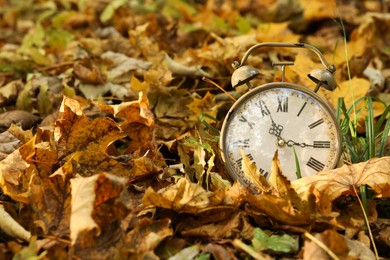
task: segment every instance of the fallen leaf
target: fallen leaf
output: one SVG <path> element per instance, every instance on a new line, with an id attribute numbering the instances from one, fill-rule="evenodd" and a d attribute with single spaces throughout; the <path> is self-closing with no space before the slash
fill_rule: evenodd
<path id="1" fill-rule="evenodd" d="M 390 195 L 390 157 L 383 157 L 381 158 L 374 158 L 365 162 L 349 165 L 345 165 L 336 169 L 322 172 L 315 175 L 306 177 L 293 181 L 292 185 L 299 194 L 304 192 L 312 186 L 318 191 L 317 196 L 321 196 L 321 194 L 326 194 L 328 198 L 328 203 L 330 203 L 334 200 L 342 195 L 346 195 L 350 194 L 355 195 L 354 187 L 358 190 L 361 185 L 369 185 L 375 192 L 377 197 L 388 198 Z"/>
<path id="2" fill-rule="evenodd" d="M 101 57 L 104 59 L 110 60 L 112 63 L 110 67 L 107 71 L 107 80 L 113 82 L 129 82 L 131 75 L 129 73 L 135 70 L 140 70 L 144 71 L 150 69 L 151 63 L 147 61 L 144 61 L 127 56 L 121 53 L 116 53 L 109 51 L 102 54 Z"/>
<path id="3" fill-rule="evenodd" d="M 185 237 L 201 237 L 205 239 L 217 240 L 222 239 L 229 239 L 240 238 L 251 239 L 253 233 L 254 227 L 250 224 L 249 220 L 248 215 L 242 212 L 238 212 L 233 214 L 225 214 L 226 218 L 221 220 L 215 219 L 211 223 L 199 226 L 194 226 L 195 223 L 192 223 L 189 219 L 188 224 L 180 234 Z M 220 214 L 224 214 L 221 211 Z"/>
<path id="4" fill-rule="evenodd" d="M 288 27 L 289 26 L 289 22 L 282 22 L 280 23 L 264 23 L 259 25 L 256 31 L 256 38 L 258 42 L 298 42 L 300 37 L 299 35 L 293 33 Z M 288 50 L 291 51 L 291 48 L 284 48 L 284 50 Z"/>
<path id="5" fill-rule="evenodd" d="M 168 260 L 173 260 L 190 259 L 194 259 L 200 252 L 200 246 L 198 245 L 193 245 L 183 249 L 179 252 L 173 256 L 168 258 Z"/>
<path id="6" fill-rule="evenodd" d="M 253 163 L 241 148 L 242 164 L 242 170 L 244 174 L 251 184 L 255 187 L 257 191 L 262 191 L 260 192 L 268 193 L 271 189 L 271 187 L 266 178 L 262 175 L 254 162 Z"/>
<path id="7" fill-rule="evenodd" d="M 258 251 L 271 250 L 275 252 L 293 253 L 299 251 L 299 241 L 298 237 L 293 237 L 287 234 L 279 235 L 273 234 L 269 234 L 265 231 L 260 228 L 255 228 L 253 234 L 252 245 L 254 249 Z"/>
<path id="8" fill-rule="evenodd" d="M 0 154 L 1 152 L 4 156 L 10 154 L 18 148 L 22 143 L 13 135 L 8 131 L 3 131 L 5 132 L 0 133 Z"/>
<path id="9" fill-rule="evenodd" d="M 294 208 L 289 198 L 280 198 L 273 195 L 263 194 L 255 195 L 249 194 L 244 197 L 244 200 L 249 203 L 248 207 L 252 214 L 261 213 L 266 215 L 262 217 L 273 219 L 284 224 L 295 226 L 303 226 L 308 225 L 312 222 L 312 217 L 307 210 L 303 210 L 299 211 Z"/>
<path id="10" fill-rule="evenodd" d="M 88 58 L 85 58 L 75 63 L 74 66 L 73 70 L 78 79 L 85 83 L 95 84 L 99 84 L 104 82 L 105 81 L 105 77 L 100 68 L 96 65 L 92 59 Z"/>
<path id="11" fill-rule="evenodd" d="M 29 112 L 21 110 L 11 110 L 13 111 L 5 112 L 0 114 L 0 132 L 4 132 L 5 131 L 13 124 L 20 126 L 24 129 L 29 129 L 35 126 L 40 120 L 40 118 L 34 115 Z"/>
<path id="12" fill-rule="evenodd" d="M 215 198 L 213 193 L 205 190 L 199 185 L 191 182 L 185 178 L 180 178 L 177 183 L 171 186 L 161 189 L 156 192 L 150 186 L 145 192 L 145 194 L 142 200 L 142 204 L 145 206 L 151 206 L 164 208 L 173 210 L 179 212 L 194 213 L 209 206 L 216 205 L 219 203 L 217 198 Z"/>
<path id="13" fill-rule="evenodd" d="M 327 230 L 322 233 L 315 234 L 314 237 L 322 243 L 333 253 L 335 257 L 342 259 L 375 259 L 375 256 L 373 252 L 361 242 L 355 240 L 351 240 L 346 238 L 340 234 L 333 230 Z M 314 241 L 305 240 L 304 250 L 303 255 L 303 259 L 329 259 L 328 254 Z"/>
<path id="14" fill-rule="evenodd" d="M 309 21 L 314 20 L 319 20 L 327 18 L 332 18 L 336 16 L 336 2 L 335 0 L 331 0 L 326 2 L 319 0 L 300 0 L 300 3 L 303 8 L 304 12 L 303 14 L 305 19 L 305 20 Z"/>
<path id="15" fill-rule="evenodd" d="M 32 175 L 29 169 L 29 164 L 24 161 L 22 156 L 19 150 L 15 150 L 14 152 L 9 155 L 4 159 L 0 163 L 0 186 L 3 191 L 3 193 L 11 197 L 13 200 L 22 202 L 23 203 L 28 203 L 28 184 Z"/>
<path id="16" fill-rule="evenodd" d="M 35 182 L 31 184 L 31 192 L 29 198 L 29 202 L 35 214 L 34 219 L 34 223 L 39 227 L 40 227 L 45 235 L 50 235 L 58 237 L 69 237 L 69 231 L 71 207 L 71 193 L 69 179 L 74 173 L 75 169 L 71 162 L 58 169 L 52 176 Z"/>
<path id="17" fill-rule="evenodd" d="M 27 241 L 31 238 L 31 233 L 28 231 L 22 226 L 12 218 L 12 216 L 7 213 L 3 205 L 1 203 L 0 205 L 0 230 L 4 231 L 7 234 L 12 237 L 18 238 Z"/>
<path id="18" fill-rule="evenodd" d="M 126 179 L 111 175 L 103 173 L 88 177 L 80 177 L 71 179 L 71 197 L 70 233 L 71 243 L 76 254 L 80 257 L 90 254 L 97 255 L 100 253 L 108 258 L 113 252 L 109 251 L 120 239 L 123 235 L 125 231 L 120 228 L 120 223 L 126 216 L 129 211 L 127 207 L 129 198 L 126 194 Z"/>
<path id="19" fill-rule="evenodd" d="M 173 230 L 170 225 L 171 225 L 171 220 L 167 219 L 156 220 L 142 219 L 137 224 L 134 229 L 127 233 L 124 238 L 124 251 L 130 253 L 130 256 L 136 257 L 140 257 L 148 253 L 153 253 L 153 251 L 164 239 L 173 235 Z"/>

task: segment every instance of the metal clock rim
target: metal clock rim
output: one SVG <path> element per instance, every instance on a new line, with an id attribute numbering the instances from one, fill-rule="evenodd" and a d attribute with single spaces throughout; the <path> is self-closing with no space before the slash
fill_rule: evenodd
<path id="1" fill-rule="evenodd" d="M 251 97 L 263 91 L 275 88 L 282 88 L 295 90 L 300 91 L 308 95 L 317 101 L 326 111 L 330 116 L 334 123 L 336 127 L 337 138 L 338 144 L 338 148 L 336 152 L 335 160 L 331 168 L 334 169 L 339 163 L 342 151 L 342 145 L 340 125 L 339 124 L 333 110 L 323 98 L 308 88 L 298 84 L 286 82 L 271 82 L 253 88 L 238 99 L 231 107 L 225 117 L 223 124 L 221 128 L 221 132 L 219 146 L 221 151 L 222 159 L 225 165 L 226 170 L 228 171 L 228 175 L 232 178 L 236 177 L 238 181 L 242 182 L 242 181 L 232 168 L 232 167 L 225 157 L 225 148 L 226 146 L 225 141 L 226 129 L 229 124 L 229 118 L 234 114 L 237 107 L 238 107 Z"/>

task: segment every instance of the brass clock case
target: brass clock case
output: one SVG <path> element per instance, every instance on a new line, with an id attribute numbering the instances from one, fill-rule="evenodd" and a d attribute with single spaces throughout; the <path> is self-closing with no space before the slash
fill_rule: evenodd
<path id="1" fill-rule="evenodd" d="M 264 128 L 257 134 L 256 129 L 251 129 L 256 135 L 252 134 L 253 140 L 248 138 L 249 141 L 242 146 L 235 149 L 243 149 L 247 147 L 255 146 L 258 148 L 252 149 L 254 153 L 258 153 L 258 157 L 264 153 L 274 153 L 276 149 L 283 150 L 293 156 L 294 143 L 297 149 L 307 149 L 307 151 L 323 151 L 329 148 L 331 154 L 327 163 L 321 162 L 321 158 L 315 158 L 311 157 L 306 164 L 315 169 L 314 173 L 323 169 L 328 169 L 335 168 L 339 162 L 342 149 L 341 134 L 339 125 L 332 109 L 319 95 L 306 87 L 296 84 L 284 82 L 272 82 L 253 88 L 236 101 L 230 109 L 225 118 L 221 131 L 220 146 L 224 163 L 227 171 L 231 178 L 245 185 L 249 184 L 239 166 L 237 152 L 233 147 L 228 136 L 232 128 L 236 127 L 235 133 L 243 138 L 250 136 L 248 129 L 241 133 L 239 129 L 239 123 L 246 124 L 243 118 L 237 119 L 237 115 L 248 109 L 259 110 L 250 112 L 254 115 L 262 113 L 259 107 L 250 105 L 255 99 L 264 100 L 273 107 L 273 111 L 268 115 L 256 117 L 256 121 L 252 122 L 253 127 Z M 302 132 L 308 126 L 317 126 L 319 123 L 309 125 L 311 119 L 310 115 L 306 115 L 306 120 L 302 120 L 306 126 L 302 124 L 302 131 L 296 129 L 296 124 L 293 129 L 289 129 L 285 122 L 274 122 L 272 115 L 276 113 L 275 108 L 275 100 L 268 100 L 266 93 L 273 93 L 273 97 L 277 97 L 279 93 L 293 93 L 295 99 L 301 97 L 303 101 L 308 102 L 316 108 L 319 113 L 324 113 L 328 125 L 333 137 L 331 141 L 322 142 L 318 141 L 309 144 L 296 142 L 291 140 L 287 140 L 284 136 L 289 134 L 289 131 Z M 256 146 L 255 142 L 269 139 L 275 140 L 274 145 L 270 147 L 269 141 L 267 147 Z M 289 111 L 294 111 L 291 116 L 295 115 L 299 112 L 297 119 L 304 108 L 294 106 Z M 259 119 L 264 118 L 266 126 L 263 126 Z M 251 158 L 259 167 L 258 158 Z M 260 172 L 266 172 L 271 169 L 260 169 Z M 284 131 L 278 134 L 278 126 Z M 290 171 L 295 165 L 290 166 L 286 171 Z M 269 164 L 270 165 L 272 158 L 268 156 Z M 272 127 L 270 119 L 275 126 Z M 294 139 L 290 134 L 289 138 Z M 233 126 L 231 121 L 235 122 Z M 290 121 L 293 122 L 293 117 Z M 270 131 L 263 131 L 265 129 Z M 280 154 L 279 158 L 282 159 Z M 323 146 L 317 146 L 322 144 Z M 316 150 L 315 148 L 321 148 Z"/>

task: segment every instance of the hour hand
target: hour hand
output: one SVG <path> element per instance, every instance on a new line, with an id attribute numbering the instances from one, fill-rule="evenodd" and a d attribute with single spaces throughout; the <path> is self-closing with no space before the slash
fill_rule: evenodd
<path id="1" fill-rule="evenodd" d="M 307 147 L 318 148 L 330 148 L 330 141 L 313 141 L 313 144 L 307 144 L 303 142 L 303 143 L 296 142 L 292 140 L 288 140 L 287 142 L 286 140 L 286 145 L 290 147 L 294 146 L 298 146 L 303 148 Z"/>
<path id="2" fill-rule="evenodd" d="M 272 122 L 272 125 L 270 129 L 269 130 L 269 134 L 274 135 L 279 138 L 281 138 L 281 133 L 283 130 L 283 126 L 281 125 L 277 125 L 271 118 Z"/>

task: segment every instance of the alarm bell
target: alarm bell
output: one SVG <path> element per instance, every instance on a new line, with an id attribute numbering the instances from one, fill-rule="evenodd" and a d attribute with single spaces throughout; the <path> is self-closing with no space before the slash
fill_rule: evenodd
<path id="1" fill-rule="evenodd" d="M 313 82 L 317 83 L 317 87 L 314 91 L 315 93 L 318 89 L 318 88 L 322 86 L 328 90 L 333 91 L 336 87 L 336 81 L 335 81 L 333 73 L 334 73 L 336 69 L 334 65 L 332 65 L 327 68 L 321 69 L 315 69 L 311 71 L 308 75 L 308 76 Z"/>
<path id="2" fill-rule="evenodd" d="M 259 71 L 253 67 L 248 65 L 244 65 L 236 69 L 233 73 L 231 79 L 231 83 L 234 88 L 240 85 L 245 84 L 247 85 L 250 90 L 253 87 L 250 83 L 251 80 L 261 74 L 260 73 Z"/>
<path id="3" fill-rule="evenodd" d="M 261 74 L 257 69 L 247 65 L 244 65 L 250 54 L 254 51 L 262 47 L 282 47 L 301 48 L 305 48 L 310 50 L 317 54 L 321 62 L 325 68 L 321 69 L 315 69 L 308 74 L 308 77 L 317 84 L 314 91 L 316 93 L 321 86 L 328 90 L 332 91 L 336 88 L 336 83 L 333 75 L 336 69 L 334 65 L 328 65 L 324 57 L 320 51 L 313 46 L 307 44 L 301 43 L 286 43 L 264 42 L 265 43 L 260 43 L 253 46 L 247 51 L 241 61 L 242 62 L 234 61 L 232 65 L 235 70 L 232 75 L 231 79 L 231 83 L 234 88 L 240 85 L 245 84 L 251 89 L 252 87 L 250 83 L 251 80 Z M 282 65 L 282 82 L 284 78 L 284 66 L 293 64 L 283 62 L 275 65 Z"/>

